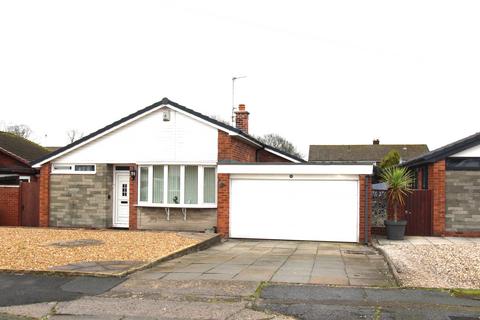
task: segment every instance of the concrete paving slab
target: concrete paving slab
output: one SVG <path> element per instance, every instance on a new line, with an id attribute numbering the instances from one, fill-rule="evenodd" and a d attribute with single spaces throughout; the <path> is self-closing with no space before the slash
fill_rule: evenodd
<path id="1" fill-rule="evenodd" d="M 222 297 L 235 298 L 239 297 L 243 298 L 250 297 L 255 291 L 260 283 L 260 281 L 232 281 L 227 284 L 221 280 L 214 280 L 200 279 L 184 281 L 185 280 L 168 280 L 164 279 L 156 281 L 130 279 L 101 296 L 106 297 L 116 297 L 124 293 L 134 294 L 140 296 L 143 294 L 149 296 L 158 294 L 164 297 L 170 297 L 174 298 L 178 296 L 201 297 L 209 298 Z"/>
<path id="2" fill-rule="evenodd" d="M 148 270 L 144 271 L 142 271 L 138 272 L 133 275 L 132 274 L 132 278 L 147 280 L 158 280 L 162 278 L 168 274 L 164 272 L 161 272 Z"/>
<path id="3" fill-rule="evenodd" d="M 124 320 L 128 319 L 127 317 L 117 316 L 110 316 L 102 315 L 98 316 L 84 315 L 57 315 L 59 314 L 49 317 L 49 319 L 58 320 Z M 156 318 L 143 318 L 146 320 L 154 319 Z"/>
<path id="4" fill-rule="evenodd" d="M 60 287 L 63 291 L 77 293 L 93 295 L 102 293 L 116 286 L 124 281 L 126 279 L 118 278 L 107 278 L 89 277 L 86 276 L 82 277 L 78 277 L 64 284 Z"/>
<path id="5" fill-rule="evenodd" d="M 225 319 L 239 312 L 245 308 L 244 303 L 230 303 L 214 304 L 206 302 L 178 301 L 161 300 L 135 299 L 109 298 L 84 298 L 66 303 L 60 303 L 57 307 L 58 314 L 98 316 L 124 316 L 149 318 L 188 319 L 196 319 L 200 320 L 209 319 Z"/>
<path id="6" fill-rule="evenodd" d="M 364 288 L 339 288 L 331 287 L 327 288 L 323 286 L 309 285 L 296 286 L 280 284 L 278 285 L 274 285 L 266 286 L 262 291 L 260 295 L 261 299 L 271 299 L 275 300 L 280 299 L 289 300 L 318 302 L 321 301 L 325 302 L 338 301 L 356 301 L 361 302 L 364 298 Z"/>
<path id="7" fill-rule="evenodd" d="M 345 268 L 345 264 L 342 262 L 330 262 L 326 263 L 322 262 L 316 262 L 313 267 L 313 269 L 343 269 Z"/>
<path id="8" fill-rule="evenodd" d="M 51 313 L 53 309 L 57 302 L 46 302 L 44 303 L 39 303 L 26 305 L 12 306 L 4 307 L 0 307 L 0 314 L 10 314 L 24 317 L 41 318 L 45 317 Z M 1 315 L 0 318 L 1 320 Z"/>
<path id="9" fill-rule="evenodd" d="M 384 279 L 378 279 L 358 278 L 349 278 L 349 281 L 350 285 L 354 286 L 365 287 L 375 286 L 380 287 L 389 287 L 393 284 L 392 283 Z"/>
<path id="10" fill-rule="evenodd" d="M 222 265 L 218 265 L 206 272 L 207 273 L 225 274 L 229 274 L 233 275 L 237 274 L 248 267 L 246 265 L 230 264 L 220 264 Z"/>
<path id="11" fill-rule="evenodd" d="M 196 272 L 198 273 L 170 273 L 166 275 L 163 279 L 168 280 L 195 280 L 199 278 L 202 273 Z"/>
<path id="12" fill-rule="evenodd" d="M 326 243 L 291 241 L 272 241 L 230 240 L 204 251 L 180 258 L 178 263 L 172 261 L 152 268 L 151 273 L 144 273 L 137 277 L 146 279 L 177 280 L 208 279 L 234 281 L 267 281 L 274 280 L 298 283 L 307 283 L 315 276 L 314 283 L 321 283 L 322 279 L 332 278 L 324 284 L 346 284 L 348 277 L 346 270 L 350 273 L 352 278 L 363 276 L 366 280 L 368 274 L 375 283 L 379 280 L 371 275 L 384 269 L 388 275 L 388 268 L 382 256 L 372 249 L 364 246 L 352 244 Z M 222 246 L 227 246 L 229 250 L 224 250 Z"/>
<path id="13" fill-rule="evenodd" d="M 245 264 L 247 265 L 252 264 L 261 257 L 258 255 L 253 255 L 246 253 L 248 254 L 240 255 L 239 255 L 229 261 L 229 263 L 234 264 Z"/>
<path id="14" fill-rule="evenodd" d="M 347 276 L 334 276 L 316 275 L 312 275 L 310 278 L 309 283 L 314 284 L 319 284 L 338 285 L 342 285 L 346 286 L 349 285 L 349 280 Z"/>
<path id="15" fill-rule="evenodd" d="M 347 277 L 347 272 L 343 269 L 313 269 L 311 273 L 312 276 L 342 276 Z"/>
<path id="16" fill-rule="evenodd" d="M 213 273 L 203 273 L 197 278 L 200 280 L 233 280 L 233 278 L 237 275 L 235 274 L 231 274 Z M 250 280 L 248 279 L 243 279 L 246 280 Z"/>
<path id="17" fill-rule="evenodd" d="M 272 277 L 271 281 L 273 282 L 277 282 L 296 283 L 309 283 L 310 277 L 304 274 L 303 275 L 287 274 L 277 273 Z"/>
<path id="18" fill-rule="evenodd" d="M 264 281 L 269 281 L 271 278 L 273 274 L 271 273 L 263 272 L 265 273 L 255 272 L 240 272 L 239 274 L 235 275 L 232 279 L 232 280 L 237 281 L 259 281 L 257 282 Z"/>
<path id="19" fill-rule="evenodd" d="M 228 320 L 290 320 L 288 319 L 294 320 L 294 318 L 279 315 L 267 314 L 263 312 L 256 311 L 248 309 L 244 309 L 230 317 Z"/>
<path id="20" fill-rule="evenodd" d="M 172 272 L 177 273 L 175 272 L 184 273 L 202 273 L 207 272 L 217 266 L 217 264 L 211 263 L 194 263 L 182 268 L 181 268 L 171 271 Z"/>

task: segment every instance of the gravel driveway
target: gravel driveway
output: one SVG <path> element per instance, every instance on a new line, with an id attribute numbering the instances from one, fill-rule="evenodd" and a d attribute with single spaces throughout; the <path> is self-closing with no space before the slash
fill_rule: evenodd
<path id="1" fill-rule="evenodd" d="M 102 265 L 96 263 L 106 263 L 116 270 L 124 268 L 123 264 L 127 263 L 127 268 L 131 265 L 141 265 L 158 259 L 164 256 L 196 244 L 202 241 L 201 238 L 174 232 L 158 232 L 136 231 L 70 229 L 0 227 L 0 270 L 7 271 L 36 271 L 59 270 L 59 267 L 77 264 L 92 265 L 96 271 L 103 271 Z M 73 268 L 66 267 L 62 270 L 68 271 Z"/>
<path id="2" fill-rule="evenodd" d="M 405 241 L 391 241 L 379 239 L 379 246 L 388 256 L 393 263 L 400 279 L 401 285 L 412 287 L 453 288 L 480 288 L 480 239 L 456 238 L 414 237 L 406 237 Z"/>

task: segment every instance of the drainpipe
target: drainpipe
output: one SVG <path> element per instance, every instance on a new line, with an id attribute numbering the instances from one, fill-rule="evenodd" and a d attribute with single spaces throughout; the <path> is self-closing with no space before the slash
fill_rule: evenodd
<path id="1" fill-rule="evenodd" d="M 365 176 L 365 227 L 364 225 L 365 229 L 364 234 L 365 234 L 364 241 L 365 244 L 368 244 L 369 239 L 368 238 L 368 226 L 369 222 L 368 217 L 369 216 L 368 213 L 369 212 L 368 207 L 369 203 L 368 202 L 368 197 L 369 187 L 368 189 L 369 181 L 370 176 Z"/>

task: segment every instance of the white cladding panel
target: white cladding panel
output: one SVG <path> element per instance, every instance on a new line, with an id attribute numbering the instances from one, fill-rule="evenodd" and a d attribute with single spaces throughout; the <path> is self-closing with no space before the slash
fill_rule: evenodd
<path id="1" fill-rule="evenodd" d="M 218 130 L 210 126 L 170 109 L 170 121 L 163 121 L 163 110 L 168 108 L 162 108 L 105 135 L 55 160 L 54 163 L 153 163 L 160 162 L 183 163 L 217 163 Z"/>
<path id="2" fill-rule="evenodd" d="M 452 157 L 480 157 L 480 145 L 477 145 L 477 146 L 467 149 L 456 154 L 449 156 Z"/>
<path id="3" fill-rule="evenodd" d="M 230 194 L 230 236 L 240 238 L 279 239 L 292 240 L 336 241 L 345 242 L 359 242 L 359 207 L 358 180 L 348 181 L 336 180 L 284 180 L 258 179 L 254 180 L 232 179 Z"/>

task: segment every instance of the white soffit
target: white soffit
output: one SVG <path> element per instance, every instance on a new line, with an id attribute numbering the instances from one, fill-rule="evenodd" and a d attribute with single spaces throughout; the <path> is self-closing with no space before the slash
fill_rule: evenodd
<path id="1" fill-rule="evenodd" d="M 219 164 L 217 170 L 218 173 L 231 174 L 341 174 L 346 175 L 350 174 L 363 175 L 369 175 L 373 173 L 373 165 L 300 165 L 296 164 L 284 165 L 267 165 L 245 164 Z"/>
<path id="2" fill-rule="evenodd" d="M 449 157 L 480 157 L 480 145 L 478 145 L 473 147 L 472 147 L 455 154 L 454 154 Z"/>

